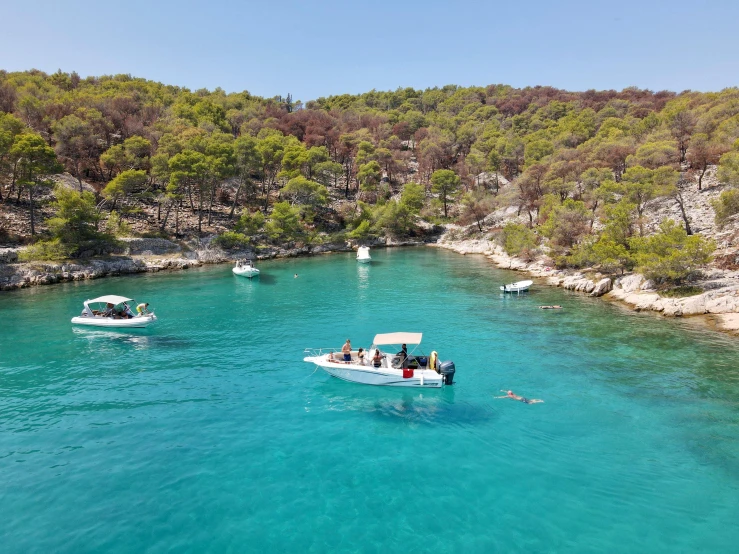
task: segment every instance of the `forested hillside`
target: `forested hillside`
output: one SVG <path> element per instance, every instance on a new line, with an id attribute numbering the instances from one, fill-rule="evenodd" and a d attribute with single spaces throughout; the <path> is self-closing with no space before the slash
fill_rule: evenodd
<path id="1" fill-rule="evenodd" d="M 483 232 L 499 226 L 499 240 L 511 254 L 527 256 L 544 251 L 560 266 L 596 266 L 610 272 L 639 267 L 667 279 L 680 280 L 709 259 L 716 245 L 693 231 L 689 191 L 703 190 L 710 176 L 713 188 L 721 187 L 712 202 L 717 225 L 733 224 L 739 206 L 739 120 L 739 88 L 710 93 L 637 90 L 569 92 L 548 87 L 517 89 L 503 85 L 409 89 L 322 98 L 301 104 L 290 97 L 260 98 L 246 92 L 194 91 L 123 75 L 81 78 L 77 74 L 32 72 L 0 73 L 0 202 L 3 243 L 36 242 L 27 255 L 50 259 L 80 255 L 80 244 L 113 242 L 120 235 L 197 236 L 220 235 L 216 240 L 225 248 L 268 243 L 317 243 L 345 238 L 364 239 L 376 236 L 421 236 L 431 224 L 458 223 Z M 678 208 L 677 221 L 654 225 L 646 215 L 655 199 L 668 200 Z M 488 217 L 492 213 L 508 214 L 508 223 Z"/>

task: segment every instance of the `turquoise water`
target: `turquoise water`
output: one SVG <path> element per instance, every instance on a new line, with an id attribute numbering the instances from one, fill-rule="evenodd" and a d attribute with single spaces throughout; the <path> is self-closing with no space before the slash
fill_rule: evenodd
<path id="1" fill-rule="evenodd" d="M 521 277 L 493 269 L 485 259 L 429 249 L 374 250 L 372 266 L 358 266 L 350 254 L 262 263 L 259 281 L 233 277 L 228 266 L 43 287 L 0 295 L 0 546 L 1 552 L 494 552 L 730 552 L 739 541 L 739 348 L 737 341 L 678 320 L 629 313 L 604 302 L 541 286 L 520 297 L 500 296 L 498 285 Z M 339 346 L 350 336 L 354 346 L 369 346 L 375 332 L 423 331 L 425 348 L 457 363 L 455 386 L 422 392 L 342 383 L 302 361 L 304 347 Z M 79 313 L 83 299 L 107 293 L 126 294 L 151 303 L 161 321 L 149 330 L 121 332 L 72 329 L 68 319 Z M 493 397 L 508 388 L 546 403 L 531 405 Z M 564 311 L 538 310 L 539 304 L 563 304 Z"/>

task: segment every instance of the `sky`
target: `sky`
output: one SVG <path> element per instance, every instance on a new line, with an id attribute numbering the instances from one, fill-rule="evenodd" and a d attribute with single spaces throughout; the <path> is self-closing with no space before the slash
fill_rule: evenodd
<path id="1" fill-rule="evenodd" d="M 433 86 L 507 84 L 516 87 L 547 85 L 569 90 L 641 88 L 678 91 L 715 91 L 739 84 L 739 0 L 536 0 L 500 1 L 372 0 L 270 1 L 234 0 L 127 0 L 120 2 L 80 0 L 0 0 L 0 70 L 19 71 L 34 68 L 50 73 L 60 69 L 86 76 L 122 73 L 192 89 L 219 87 L 230 93 L 245 90 L 263 97 L 292 94 L 293 99 L 306 101 L 323 96 L 410 87 L 421 89 Z"/>

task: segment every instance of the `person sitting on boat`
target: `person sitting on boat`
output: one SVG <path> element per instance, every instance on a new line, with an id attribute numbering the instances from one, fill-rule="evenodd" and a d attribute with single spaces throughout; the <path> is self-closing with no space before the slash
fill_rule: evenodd
<path id="1" fill-rule="evenodd" d="M 507 391 L 501 390 L 501 392 L 506 392 L 506 396 L 499 396 L 495 398 L 510 398 L 515 400 L 520 401 L 526 404 L 543 403 L 544 401 L 540 399 L 528 399 L 525 397 L 520 396 L 515 394 L 510 390 Z"/>
<path id="2" fill-rule="evenodd" d="M 105 317 L 113 317 L 115 314 L 115 309 L 114 311 L 115 306 L 111 303 L 106 303 L 106 308 L 103 313 L 102 315 Z"/>
<path id="3" fill-rule="evenodd" d="M 124 303 L 116 307 L 114 318 L 116 315 L 118 319 L 129 319 L 133 317 L 130 309 L 126 303 Z"/>
<path id="4" fill-rule="evenodd" d="M 358 352 L 357 356 L 359 364 L 364 364 L 364 351 L 362 347 L 361 346 L 358 350 Z"/>
<path id="5" fill-rule="evenodd" d="M 346 363 L 351 361 L 351 350 L 352 350 L 351 346 L 350 339 L 347 339 L 346 343 L 342 346 L 343 359 Z"/>
<path id="6" fill-rule="evenodd" d="M 378 368 L 381 367 L 383 358 L 383 356 L 379 348 L 375 348 L 375 353 L 372 359 L 374 368 Z"/>
<path id="7" fill-rule="evenodd" d="M 148 309 L 149 303 L 139 303 L 136 308 L 138 315 L 144 315 L 149 313 Z"/>

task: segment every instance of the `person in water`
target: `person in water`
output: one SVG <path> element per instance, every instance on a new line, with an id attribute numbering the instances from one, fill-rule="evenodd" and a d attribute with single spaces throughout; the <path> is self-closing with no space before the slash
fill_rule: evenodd
<path id="1" fill-rule="evenodd" d="M 346 363 L 351 361 L 351 350 L 352 350 L 351 346 L 350 339 L 347 339 L 346 343 L 342 346 L 343 359 Z"/>
<path id="2" fill-rule="evenodd" d="M 544 401 L 540 399 L 528 399 L 525 397 L 514 394 L 511 390 L 506 391 L 502 390 L 500 392 L 506 392 L 506 395 L 502 396 L 494 397 L 497 398 L 510 398 L 515 400 L 520 401 L 526 404 L 543 403 Z"/>

